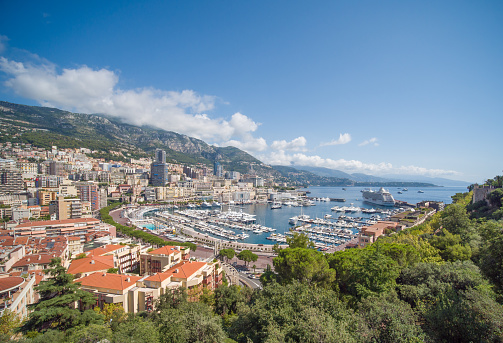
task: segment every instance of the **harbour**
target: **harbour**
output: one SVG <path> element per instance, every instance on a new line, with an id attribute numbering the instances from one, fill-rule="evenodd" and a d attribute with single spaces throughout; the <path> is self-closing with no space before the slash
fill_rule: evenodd
<path id="1" fill-rule="evenodd" d="M 380 206 L 363 202 L 361 188 L 347 187 L 345 191 L 337 187 L 310 187 L 310 196 L 300 203 L 287 201 L 279 203 L 257 203 L 249 202 L 245 204 L 220 204 L 220 206 L 194 206 L 182 208 L 167 207 L 160 211 L 142 213 L 143 217 L 152 220 L 156 217 L 164 216 L 164 224 L 153 228 L 169 230 L 167 223 L 183 222 L 197 232 L 223 241 L 267 245 L 278 243 L 284 244 L 291 229 L 304 232 L 315 242 L 320 249 L 327 247 L 340 245 L 356 237 L 361 226 L 370 225 L 380 220 L 385 220 L 391 215 L 404 210 L 399 207 Z M 405 191 L 401 188 L 392 189 L 388 190 L 398 200 L 405 203 L 415 203 L 425 200 L 442 201 L 448 205 L 451 201 L 451 196 L 456 193 L 465 191 L 464 187 L 431 187 L 421 193 L 414 189 Z M 332 199 L 342 199 L 342 195 L 346 201 L 342 205 L 336 205 Z M 273 210 L 274 205 L 281 206 Z"/>

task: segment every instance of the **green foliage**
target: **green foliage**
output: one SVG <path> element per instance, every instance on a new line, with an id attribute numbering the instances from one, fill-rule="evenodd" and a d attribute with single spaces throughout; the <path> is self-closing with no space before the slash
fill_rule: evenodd
<path id="1" fill-rule="evenodd" d="M 160 342 L 160 336 L 158 328 L 154 322 L 150 320 L 142 318 L 137 315 L 130 315 L 126 321 L 120 323 L 114 331 L 112 341 L 114 343 L 120 343 L 124 342 L 133 343 L 155 343 Z"/>
<path id="2" fill-rule="evenodd" d="M 468 244 L 462 245 L 460 235 L 455 235 L 451 234 L 447 229 L 443 229 L 441 234 L 434 236 L 430 239 L 430 244 L 439 250 L 442 257 L 445 261 L 468 260 L 470 259 L 472 254 L 470 246 Z"/>
<path id="3" fill-rule="evenodd" d="M 224 249 L 220 250 L 219 254 L 224 257 L 225 257 L 227 261 L 233 258 L 236 254 L 234 250 L 235 249 L 230 248 L 228 249 Z"/>
<path id="4" fill-rule="evenodd" d="M 290 236 L 286 236 L 286 242 L 289 246 L 291 248 L 303 248 L 305 249 L 310 248 L 314 248 L 314 242 L 310 241 L 308 237 L 305 233 L 301 233 L 290 229 L 290 232 L 294 233 Z"/>
<path id="5" fill-rule="evenodd" d="M 40 299 L 38 303 L 34 304 L 34 311 L 29 314 L 29 319 L 24 324 L 21 329 L 23 332 L 34 331 L 42 332 L 51 329 L 66 330 L 81 325 L 88 325 L 94 323 L 103 324 L 103 317 L 91 310 L 81 311 L 80 309 L 71 307 L 76 301 L 85 306 L 95 304 L 95 297 L 90 293 L 80 289 L 80 283 L 73 283 L 73 275 L 66 273 L 66 269 L 62 266 L 60 258 L 53 258 L 49 266 L 52 268 L 45 270 L 51 277 L 46 281 L 42 281 L 35 289 L 39 292 Z"/>
<path id="6" fill-rule="evenodd" d="M 2 314 L 0 317 L 0 334 L 2 335 L 6 335 L 6 337 L 9 337 L 13 335 L 14 331 L 14 329 L 18 328 L 20 326 L 21 322 L 20 318 L 13 312 L 8 309 L 7 309 L 2 312 Z"/>
<path id="7" fill-rule="evenodd" d="M 441 225 L 451 233 L 456 234 L 463 236 L 468 230 L 471 224 L 470 219 L 466 211 L 466 207 L 461 204 L 457 203 L 447 206 L 446 209 L 442 212 L 441 219 Z"/>
<path id="8" fill-rule="evenodd" d="M 107 271 L 107 273 L 116 274 L 118 274 L 118 268 L 109 268 Z"/>
<path id="9" fill-rule="evenodd" d="M 198 302 L 189 302 L 185 301 L 180 303 L 174 308 L 169 308 L 165 309 L 159 313 L 157 323 L 159 327 L 160 341 L 166 343 L 205 342 L 209 343 L 218 342 L 222 342 L 226 339 L 226 335 L 222 327 L 219 316 L 215 316 L 208 305 Z"/>
<path id="10" fill-rule="evenodd" d="M 250 308 L 236 319 L 229 330 L 231 338 L 239 342 L 359 342 L 359 319 L 339 301 L 334 291 L 318 288 L 314 288 L 304 283 L 294 282 L 284 286 L 274 283 L 267 286 L 260 292 L 255 295 L 251 303 Z"/>
<path id="11" fill-rule="evenodd" d="M 259 256 L 255 254 L 249 250 L 242 250 L 237 256 L 237 258 L 243 261 L 247 264 L 249 264 L 249 262 L 253 262 L 257 261 L 258 257 Z"/>
<path id="12" fill-rule="evenodd" d="M 280 283 L 284 284 L 291 283 L 295 280 L 311 285 L 327 288 L 331 287 L 336 275 L 335 271 L 330 268 L 324 254 L 313 249 L 295 248 L 288 248 L 280 251 L 279 255 L 273 261 L 274 266 Z"/>
<path id="13" fill-rule="evenodd" d="M 249 302 L 251 298 L 252 290 L 247 287 L 243 287 L 235 285 L 228 286 L 221 286 L 215 289 L 214 294 L 214 298 L 215 302 L 214 307 L 215 312 L 219 315 L 227 315 L 233 313 L 238 313 L 239 309 Z"/>
<path id="14" fill-rule="evenodd" d="M 70 330 L 67 334 L 67 341 L 74 343 L 89 343 L 102 342 L 105 340 L 110 340 L 112 333 L 110 328 L 101 324 L 91 324 L 87 325 L 81 325 L 77 327 Z"/>
<path id="15" fill-rule="evenodd" d="M 420 326 L 417 325 L 418 317 L 409 304 L 400 300 L 394 292 L 390 292 L 376 297 L 370 297 L 363 300 L 359 305 L 358 312 L 363 318 L 370 331 L 368 337 L 370 342 L 387 342 L 391 343 L 398 342 L 424 342 L 424 334 Z"/>

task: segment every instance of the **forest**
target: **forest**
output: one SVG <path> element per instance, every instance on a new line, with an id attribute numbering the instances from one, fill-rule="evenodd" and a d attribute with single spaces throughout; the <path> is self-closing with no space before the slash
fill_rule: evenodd
<path id="1" fill-rule="evenodd" d="M 503 195 L 500 176 L 485 182 L 495 188 L 483 203 L 472 203 L 472 192 L 454 195 L 453 203 L 421 225 L 380 237 L 377 242 L 363 249 L 353 249 L 327 254 L 312 249 L 307 238 L 299 233 L 288 240 L 289 247 L 280 251 L 273 261 L 274 269 L 267 270 L 261 277 L 263 289 L 254 291 L 245 287 L 223 285 L 214 290 L 205 289 L 196 301 L 190 301 L 186 290 L 181 289 L 161 295 L 153 312 L 126 314 L 120 306 L 107 305 L 103 309 L 95 308 L 82 311 L 69 306 L 77 300 L 90 305 L 95 301 L 89 293 L 81 291 L 57 260 L 53 261 L 48 281 L 41 282 L 38 288 L 41 297 L 26 321 L 20 322 L 11 314 L 5 312 L 0 321 L 2 341 L 35 342 L 215 342 L 266 342 L 270 343 L 291 342 L 503 342 Z"/>

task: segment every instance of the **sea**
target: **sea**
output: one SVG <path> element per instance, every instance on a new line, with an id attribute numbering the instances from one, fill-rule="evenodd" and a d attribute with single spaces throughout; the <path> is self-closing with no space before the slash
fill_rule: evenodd
<path id="1" fill-rule="evenodd" d="M 353 206 L 363 208 L 387 208 L 372 204 L 364 203 L 362 198 L 361 187 L 310 187 L 300 190 L 311 192 L 307 194 L 311 198 L 338 198 L 345 199 L 345 202 L 326 201 L 315 201 L 316 206 L 292 207 L 284 206 L 279 209 L 271 209 L 271 204 L 257 204 L 229 206 L 223 206 L 221 210 L 225 211 L 229 210 L 248 213 L 256 216 L 256 223 L 265 226 L 277 229 L 274 232 L 283 234 L 289 231 L 293 226 L 289 224 L 289 218 L 303 214 L 308 215 L 312 218 L 323 218 L 327 214 L 332 215 L 334 220 L 340 215 L 356 217 L 361 217 L 364 219 L 370 218 L 371 214 L 359 212 L 351 214 L 331 211 L 331 208 L 335 206 Z M 467 187 L 428 187 L 424 188 L 410 187 L 406 191 L 402 187 L 386 188 L 393 196 L 395 200 L 404 201 L 411 204 L 415 204 L 422 201 L 440 201 L 446 204 L 452 203 L 451 197 L 457 193 L 462 193 L 467 192 Z M 266 239 L 271 233 L 265 233 L 255 234 L 251 231 L 245 231 L 251 237 L 238 242 L 261 244 L 273 244 L 276 242 Z M 232 230 L 239 234 L 243 232 L 239 230 Z M 370 188 L 377 191 L 380 188 Z M 402 194 L 398 194 L 399 190 Z"/>

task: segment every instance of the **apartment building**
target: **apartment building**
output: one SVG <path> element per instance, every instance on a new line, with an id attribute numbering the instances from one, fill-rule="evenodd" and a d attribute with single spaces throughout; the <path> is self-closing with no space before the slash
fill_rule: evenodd
<path id="1" fill-rule="evenodd" d="M 186 247 L 176 246 L 164 246 L 149 252 L 143 253 L 140 256 L 140 275 L 151 275 L 156 273 L 165 272 L 174 265 L 183 261 L 187 261 L 190 257 L 190 249 Z"/>

